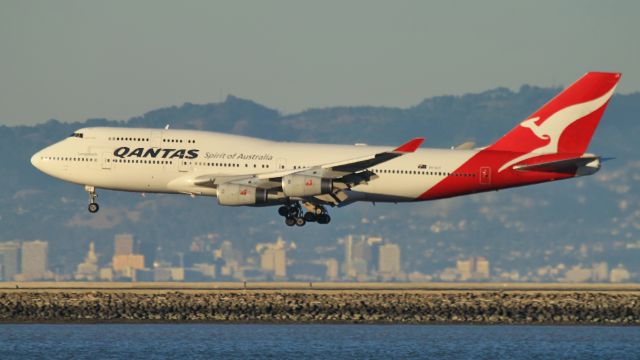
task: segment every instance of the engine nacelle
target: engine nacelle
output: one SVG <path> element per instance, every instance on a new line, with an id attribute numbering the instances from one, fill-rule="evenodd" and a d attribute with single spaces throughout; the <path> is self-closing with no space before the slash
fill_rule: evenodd
<path id="1" fill-rule="evenodd" d="M 235 184 L 222 184 L 217 187 L 217 197 L 219 205 L 232 206 L 262 204 L 267 202 L 267 190 L 250 186 Z"/>
<path id="2" fill-rule="evenodd" d="M 282 187 L 285 195 L 291 197 L 300 197 L 313 196 L 330 193 L 333 188 L 333 180 L 314 176 L 298 175 L 293 174 L 291 175 L 287 175 L 282 178 Z"/>

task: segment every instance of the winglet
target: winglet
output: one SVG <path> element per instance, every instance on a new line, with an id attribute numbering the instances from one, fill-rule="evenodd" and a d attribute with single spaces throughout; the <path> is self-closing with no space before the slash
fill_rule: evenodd
<path id="1" fill-rule="evenodd" d="M 415 138 L 402 145 L 395 149 L 394 148 L 394 152 L 407 153 L 415 152 L 420 146 L 424 141 L 424 138 Z"/>

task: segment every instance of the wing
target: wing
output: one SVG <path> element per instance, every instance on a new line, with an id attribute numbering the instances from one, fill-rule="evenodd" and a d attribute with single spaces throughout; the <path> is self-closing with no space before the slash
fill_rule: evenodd
<path id="1" fill-rule="evenodd" d="M 423 142 L 425 138 L 416 138 L 392 150 L 358 158 L 350 159 L 338 162 L 323 164 L 303 169 L 288 170 L 272 173 L 262 173 L 255 176 L 259 179 L 280 179 L 284 176 L 292 174 L 320 176 L 325 178 L 336 179 L 349 174 L 355 173 L 391 160 L 406 154 L 415 152 Z"/>
<path id="2" fill-rule="evenodd" d="M 187 194 L 211 194 L 210 189 L 215 189 L 218 185 L 226 183 L 239 184 L 258 187 L 275 191 L 282 191 L 282 178 L 288 175 L 302 175 L 315 176 L 334 180 L 334 189 L 332 193 L 305 198 L 300 200 L 332 205 L 337 205 L 347 200 L 347 196 L 344 191 L 352 187 L 375 179 L 376 175 L 367 169 L 407 154 L 415 152 L 423 142 L 425 138 L 415 138 L 396 148 L 388 151 L 372 154 L 368 156 L 314 166 L 302 169 L 291 169 L 275 172 L 234 176 L 217 174 L 211 174 L 196 176 L 188 176 L 172 181 L 172 188 Z"/>

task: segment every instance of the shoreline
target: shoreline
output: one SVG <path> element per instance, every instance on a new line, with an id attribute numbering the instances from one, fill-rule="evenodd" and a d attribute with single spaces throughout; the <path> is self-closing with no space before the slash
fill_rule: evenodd
<path id="1" fill-rule="evenodd" d="M 396 289 L 360 290 L 335 289 L 331 290 L 261 290 L 257 289 L 237 290 L 191 290 L 112 289 L 105 291 L 90 289 L 84 290 L 60 289 L 39 291 L 32 289 L 0 289 L 0 324 L 37 323 L 160 323 L 337 324 L 413 324 L 570 325 L 640 325 L 640 291 L 582 291 L 522 290 L 494 291 L 446 290 L 400 290 Z"/>

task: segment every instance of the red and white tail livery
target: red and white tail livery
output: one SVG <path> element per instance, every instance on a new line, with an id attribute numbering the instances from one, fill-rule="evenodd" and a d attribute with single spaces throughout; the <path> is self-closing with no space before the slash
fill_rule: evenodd
<path id="1" fill-rule="evenodd" d="M 563 179 L 592 174 L 600 169 L 600 157 L 586 153 L 590 141 L 620 78 L 620 73 L 590 72 L 531 115 L 493 144 L 482 148 L 474 148 L 468 144 L 452 149 L 419 149 L 424 138 L 416 138 L 398 147 L 361 146 L 273 142 L 256 138 L 202 131 L 103 127 L 79 129 L 67 138 L 36 153 L 31 160 L 32 164 L 43 172 L 66 181 L 82 185 L 89 194 L 89 212 L 97 212 L 96 190 L 100 188 L 126 191 L 187 194 L 193 196 L 215 196 L 220 205 L 279 206 L 278 212 L 289 226 L 301 226 L 308 222 L 329 223 L 328 207 L 343 206 L 359 201 L 378 202 L 406 202 L 437 199 Z"/>

